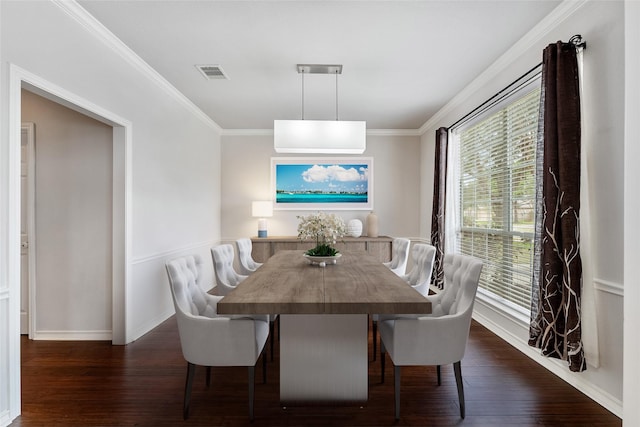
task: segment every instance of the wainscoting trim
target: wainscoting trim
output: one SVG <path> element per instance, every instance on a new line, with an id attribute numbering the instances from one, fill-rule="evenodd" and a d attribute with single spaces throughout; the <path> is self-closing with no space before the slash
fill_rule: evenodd
<path id="1" fill-rule="evenodd" d="M 604 292 L 622 297 L 624 297 L 624 288 L 623 284 L 621 284 L 596 278 L 594 278 L 593 281 L 595 289 L 599 291 Z"/>
<path id="2" fill-rule="evenodd" d="M 204 241 L 184 246 L 170 250 L 156 253 L 140 257 L 134 258 L 132 261 L 132 265 L 142 264 L 148 262 L 160 259 L 168 258 L 172 256 L 178 256 L 186 252 L 195 250 L 207 246 L 212 247 L 219 243 L 212 241 Z"/>

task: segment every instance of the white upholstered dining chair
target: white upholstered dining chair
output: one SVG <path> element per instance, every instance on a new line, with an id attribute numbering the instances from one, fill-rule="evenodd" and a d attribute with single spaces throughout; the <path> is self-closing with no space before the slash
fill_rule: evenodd
<path id="1" fill-rule="evenodd" d="M 236 316 L 225 316 L 217 315 L 217 303 L 222 297 L 209 295 L 201 288 L 200 283 L 202 263 L 200 257 L 191 255 L 172 260 L 165 263 L 175 309 L 182 352 L 188 364 L 186 384 L 184 393 L 183 414 L 184 419 L 188 418 L 191 392 L 196 365 L 207 366 L 207 386 L 209 386 L 211 366 L 248 366 L 249 407 L 249 417 L 253 421 L 255 365 L 264 348 L 269 332 L 267 316 L 251 318 Z M 263 379 L 266 383 L 266 357 L 263 356 Z"/>
<path id="2" fill-rule="evenodd" d="M 236 239 L 236 244 L 238 255 L 239 273 L 243 275 L 249 275 L 253 273 L 258 268 L 263 264 L 255 261 L 252 257 L 252 244 L 251 239 L 247 238 Z"/>
<path id="3" fill-rule="evenodd" d="M 216 295 L 225 296 L 239 284 L 249 276 L 243 275 L 237 273 L 234 268 L 234 261 L 235 253 L 232 244 L 222 244 L 211 248 L 211 250 L 216 281 Z"/>
<path id="4" fill-rule="evenodd" d="M 413 247 L 411 251 L 413 263 L 412 269 L 408 274 L 401 276 L 406 282 L 424 296 L 428 296 L 434 263 L 436 248 L 431 245 L 421 243 L 417 243 Z M 377 335 L 379 315 L 375 314 L 372 317 L 373 358 L 374 362 L 376 360 L 377 346 Z"/>
<path id="5" fill-rule="evenodd" d="M 424 296 L 428 296 L 429 292 L 435 257 L 436 249 L 434 246 L 428 244 L 418 243 L 413 246 L 412 253 L 413 266 L 409 273 L 401 277 L 409 283 L 410 285 Z"/>
<path id="6" fill-rule="evenodd" d="M 245 280 L 248 276 L 236 272 L 234 268 L 234 263 L 235 253 L 232 244 L 222 244 L 211 248 L 211 250 L 216 281 L 216 294 L 224 297 L 240 283 Z M 270 342 L 270 349 L 271 359 L 274 360 L 275 333 L 275 320 L 278 315 L 266 315 L 269 322 L 270 333 L 271 337 Z"/>
<path id="7" fill-rule="evenodd" d="M 396 275 L 401 276 L 405 274 L 409 254 L 410 246 L 410 240 L 405 238 L 394 238 L 392 244 L 392 257 L 391 261 L 383 263 L 386 266 L 392 270 Z"/>
<path id="8" fill-rule="evenodd" d="M 461 361 L 465 352 L 478 283 L 483 265 L 481 261 L 473 257 L 457 254 L 446 254 L 443 263 L 445 279 L 444 290 L 436 295 L 426 297 L 432 301 L 432 315 L 414 315 L 380 316 L 379 323 L 381 346 L 382 382 L 384 382 L 384 372 L 385 352 L 389 353 L 390 358 L 394 365 L 395 413 L 396 420 L 400 418 L 400 398 L 401 366 L 436 365 L 438 374 L 438 384 L 440 384 L 440 365 L 453 364 L 458 393 L 461 417 L 465 419 L 465 408 L 461 366 Z"/>

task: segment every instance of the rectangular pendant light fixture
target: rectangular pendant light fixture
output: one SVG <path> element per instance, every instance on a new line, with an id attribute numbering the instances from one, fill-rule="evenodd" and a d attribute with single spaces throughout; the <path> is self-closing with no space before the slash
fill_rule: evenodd
<path id="1" fill-rule="evenodd" d="M 274 120 L 274 148 L 277 153 L 286 153 L 361 154 L 366 150 L 366 121 L 301 120 Z"/>
<path id="2" fill-rule="evenodd" d="M 298 73 L 302 74 L 302 120 L 274 120 L 274 150 L 278 153 L 295 153 L 299 154 L 310 153 L 333 154 L 362 154 L 366 148 L 366 121 L 338 121 L 338 75 L 342 73 L 342 65 L 308 64 L 297 64 Z M 336 120 L 304 120 L 304 74 L 336 74 Z"/>

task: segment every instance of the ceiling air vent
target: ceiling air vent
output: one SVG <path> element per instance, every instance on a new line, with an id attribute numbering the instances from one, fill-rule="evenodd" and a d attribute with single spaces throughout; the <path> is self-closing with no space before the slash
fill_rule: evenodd
<path id="1" fill-rule="evenodd" d="M 207 79 L 225 79 L 229 80 L 228 76 L 227 76 L 222 68 L 218 65 L 196 65 L 196 67 L 203 75 Z"/>

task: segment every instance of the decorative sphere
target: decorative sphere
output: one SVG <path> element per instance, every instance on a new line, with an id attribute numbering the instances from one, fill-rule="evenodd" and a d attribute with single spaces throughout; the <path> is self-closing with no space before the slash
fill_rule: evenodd
<path id="1" fill-rule="evenodd" d="M 319 267 L 323 267 L 322 268 L 326 267 L 326 262 L 323 261 L 319 263 Z"/>
<path id="2" fill-rule="evenodd" d="M 352 237 L 356 238 L 361 236 L 362 234 L 363 226 L 362 222 L 358 219 L 352 219 L 348 221 L 347 226 L 347 234 Z"/>

